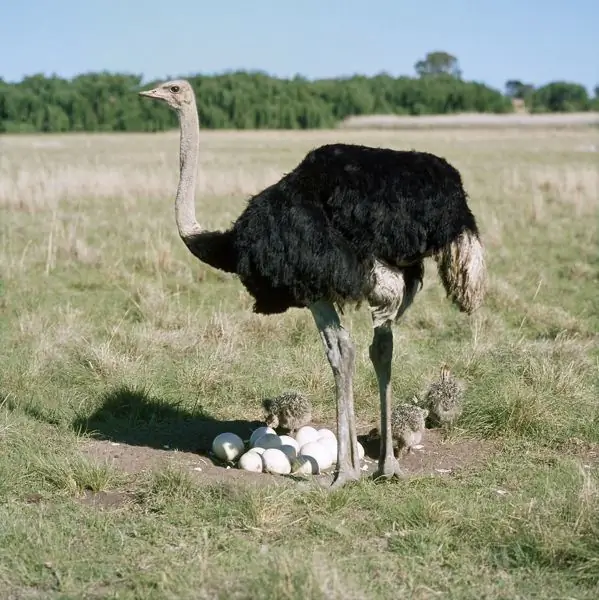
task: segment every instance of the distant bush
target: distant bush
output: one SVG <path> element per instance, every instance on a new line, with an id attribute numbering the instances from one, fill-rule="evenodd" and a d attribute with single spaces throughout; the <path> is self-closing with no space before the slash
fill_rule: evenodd
<path id="1" fill-rule="evenodd" d="M 188 77 L 199 97 L 199 110 L 202 126 L 209 129 L 308 129 L 333 127 L 347 117 L 372 114 L 413 115 L 447 114 L 464 112 L 495 113 L 512 112 L 511 97 L 478 82 L 470 81 L 442 72 L 417 78 L 404 76 L 394 78 L 384 73 L 371 77 L 359 76 L 311 81 L 299 76 L 291 79 L 279 79 L 260 72 L 240 71 L 211 76 L 197 75 Z M 158 131 L 176 127 L 176 116 L 164 106 L 139 98 L 136 92 L 159 82 L 152 82 L 142 85 L 142 76 L 103 72 L 82 74 L 69 80 L 53 76 L 36 75 L 27 77 L 17 83 L 0 82 L 0 132 Z M 597 108 L 597 98 L 591 102 L 584 86 L 565 82 L 554 82 L 536 90 L 527 85 L 527 107 L 534 112 L 575 111 Z"/>
<path id="2" fill-rule="evenodd" d="M 306 129 L 332 127 L 348 116 L 375 113 L 409 115 L 467 112 L 507 112 L 511 110 L 510 101 L 499 92 L 480 83 L 464 81 L 448 75 L 421 78 L 401 77 L 396 78 L 383 74 L 372 77 L 357 76 L 346 78 L 309 81 L 301 77 L 278 79 L 259 72 L 233 72 L 212 76 L 197 75 L 188 78 L 199 96 L 199 111 L 203 127 L 213 129 L 227 128 L 242 129 Z M 28 76 L 18 83 L 10 84 L 0 80 L 0 132 L 125 131 L 157 131 L 176 127 L 176 116 L 160 104 L 140 100 L 136 92 L 157 82 L 142 85 L 142 76 L 105 73 L 85 73 L 70 80 L 40 75 Z"/>
<path id="3" fill-rule="evenodd" d="M 534 112 L 575 112 L 586 111 L 591 108 L 591 102 L 587 91 L 585 87 L 579 84 L 559 81 L 552 82 L 535 90 L 531 95 L 531 110 Z"/>

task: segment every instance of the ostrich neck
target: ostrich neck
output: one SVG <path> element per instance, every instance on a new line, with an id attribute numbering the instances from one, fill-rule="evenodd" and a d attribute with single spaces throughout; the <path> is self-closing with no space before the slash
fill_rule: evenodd
<path id="1" fill-rule="evenodd" d="M 199 121 L 195 102 L 185 106 L 180 115 L 180 177 L 175 204 L 175 216 L 179 234 L 184 241 L 194 235 L 201 233 L 202 229 L 196 219 L 195 206 L 195 194 L 199 156 Z"/>

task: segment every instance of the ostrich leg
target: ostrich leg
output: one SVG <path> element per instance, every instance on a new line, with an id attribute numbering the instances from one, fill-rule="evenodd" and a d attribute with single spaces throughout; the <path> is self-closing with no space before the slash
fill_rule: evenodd
<path id="1" fill-rule="evenodd" d="M 394 458 L 391 425 L 391 410 L 392 396 L 390 383 L 393 348 L 392 322 L 400 318 L 410 306 L 421 287 L 425 269 L 421 261 L 402 269 L 399 274 L 379 264 L 375 270 L 376 283 L 369 300 L 371 308 L 374 328 L 373 338 L 369 353 L 378 381 L 380 397 L 381 423 L 380 433 L 381 437 L 379 463 L 375 477 L 391 478 L 403 476 L 398 461 Z M 398 299 L 402 299 L 399 306 L 395 305 Z"/>
<path id="2" fill-rule="evenodd" d="M 369 350 L 369 354 L 377 377 L 379 387 L 381 420 L 380 435 L 381 434 L 379 463 L 375 478 L 381 477 L 386 478 L 401 477 L 403 473 L 393 452 L 393 445 L 391 425 L 391 409 L 392 397 L 390 381 L 391 377 L 391 368 L 393 349 L 393 334 L 390 320 L 381 325 L 375 326 L 373 340 Z"/>
<path id="3" fill-rule="evenodd" d="M 334 377 L 336 389 L 338 451 L 337 458 L 337 470 L 331 489 L 339 488 L 351 481 L 358 481 L 361 475 L 357 443 L 357 434 L 355 420 L 352 382 L 355 359 L 355 349 L 348 332 L 342 326 L 338 315 L 333 305 L 329 302 L 321 301 L 309 306 L 319 330 Z"/>

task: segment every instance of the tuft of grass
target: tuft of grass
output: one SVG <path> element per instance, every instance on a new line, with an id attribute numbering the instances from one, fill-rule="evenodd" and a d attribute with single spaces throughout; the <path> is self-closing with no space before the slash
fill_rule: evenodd
<path id="1" fill-rule="evenodd" d="M 81 456 L 77 456 L 66 459 L 62 457 L 54 457 L 45 456 L 36 459 L 30 467 L 30 474 L 34 476 L 55 491 L 68 493 L 73 495 L 85 491 L 98 492 L 107 490 L 116 487 L 124 482 L 124 477 L 107 464 L 99 464 Z"/>
<path id="2" fill-rule="evenodd" d="M 596 421 L 599 416 L 599 408 L 592 382 L 592 363 L 588 352 L 589 344 L 562 337 L 551 343 L 546 341 L 524 343 L 520 342 L 492 348 L 488 354 L 477 357 L 474 367 L 477 373 L 485 373 L 486 377 L 472 382 L 467 395 L 467 406 L 460 424 L 471 432 L 485 437 L 512 436 L 532 437 L 542 442 L 555 441 L 578 436 L 589 437 L 588 423 Z M 597 440 L 596 436 L 591 433 L 590 439 Z"/>

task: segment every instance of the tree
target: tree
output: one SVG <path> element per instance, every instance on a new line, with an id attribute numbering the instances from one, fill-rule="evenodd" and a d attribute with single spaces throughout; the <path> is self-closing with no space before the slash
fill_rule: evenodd
<path id="1" fill-rule="evenodd" d="M 589 109 L 590 104 L 587 89 L 582 85 L 564 81 L 555 81 L 537 89 L 532 96 L 533 104 L 533 110 L 536 112 L 566 112 L 585 111 Z"/>
<path id="2" fill-rule="evenodd" d="M 427 76 L 448 75 L 458 79 L 461 79 L 461 71 L 459 67 L 458 59 L 452 55 L 442 51 L 435 51 L 427 54 L 425 58 L 415 63 L 414 67 L 418 76 L 422 77 Z"/>
<path id="3" fill-rule="evenodd" d="M 209 76 L 197 74 L 188 77 L 199 98 L 198 105 L 202 126 L 209 129 L 238 128 L 291 129 L 333 127 L 346 117 L 363 114 L 445 114 L 459 112 L 482 112 L 501 113 L 512 111 L 512 102 L 509 97 L 481 83 L 466 81 L 455 76 L 459 69 L 454 56 L 439 61 L 432 52 L 430 63 L 422 67 L 423 77 L 393 77 L 385 72 L 372 77 L 357 75 L 348 77 L 311 80 L 299 77 L 280 79 L 257 72 L 232 72 Z M 54 76 L 32 75 L 15 84 L 0 80 L 0 133 L 50 131 L 161 131 L 178 126 L 175 113 L 159 103 L 144 102 L 135 92 L 156 86 L 160 81 L 142 83 L 142 77 L 133 73 L 83 73 L 69 80 Z M 530 102 L 531 110 L 586 110 L 599 107 L 599 99 L 589 101 L 586 89 L 576 84 L 555 82 L 531 93 L 537 103 Z M 515 80 L 509 91 L 518 94 L 525 85 Z"/>
<path id="4" fill-rule="evenodd" d="M 508 97 L 516 99 L 525 99 L 529 97 L 534 91 L 534 86 L 531 84 L 526 84 L 519 80 L 508 80 L 505 84 L 505 93 Z"/>

